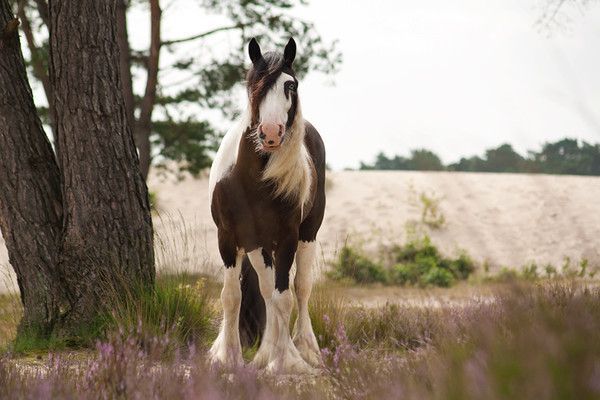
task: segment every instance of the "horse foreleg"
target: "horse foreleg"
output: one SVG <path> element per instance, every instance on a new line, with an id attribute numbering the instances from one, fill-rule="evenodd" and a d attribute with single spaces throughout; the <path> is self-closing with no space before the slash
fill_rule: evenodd
<path id="1" fill-rule="evenodd" d="M 297 246 L 297 237 L 292 238 L 288 238 L 278 243 L 278 247 L 275 254 L 275 288 L 271 296 L 267 310 L 270 314 L 267 318 L 272 325 L 274 341 L 270 348 L 267 366 L 267 371 L 282 373 L 297 373 L 312 372 L 313 370 L 301 356 L 293 342 L 290 335 L 290 319 L 293 306 L 293 296 L 289 287 L 289 272 L 293 261 Z"/>
<path id="2" fill-rule="evenodd" d="M 266 313 L 265 330 L 263 334 L 259 348 L 251 364 L 258 368 L 265 367 L 268 363 L 272 348 L 275 342 L 275 331 L 273 321 L 271 306 L 272 305 L 271 298 L 275 286 L 273 262 L 270 254 L 265 254 L 261 248 L 248 252 L 248 257 L 259 278 L 259 285 L 260 291 L 265 303 L 266 309 Z"/>
<path id="3" fill-rule="evenodd" d="M 301 242 L 298 243 L 298 248 L 296 254 L 296 274 L 294 284 L 298 305 L 298 317 L 295 325 L 293 341 L 304 360 L 313 366 L 318 366 L 321 362 L 319 347 L 313 329 L 308 308 L 308 302 L 312 291 L 313 281 L 313 267 L 316 257 L 316 242 Z"/>
<path id="4" fill-rule="evenodd" d="M 209 351 L 209 357 L 212 362 L 219 363 L 227 367 L 244 364 L 243 362 L 239 332 L 239 322 L 241 298 L 240 276 L 242 259 L 242 254 L 237 254 L 234 265 L 225 267 L 223 287 L 221 293 L 221 299 L 223 310 L 223 318 L 218 336 Z"/>

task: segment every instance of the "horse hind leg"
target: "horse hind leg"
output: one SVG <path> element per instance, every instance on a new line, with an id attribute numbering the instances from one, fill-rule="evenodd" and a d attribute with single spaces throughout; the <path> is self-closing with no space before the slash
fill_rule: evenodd
<path id="1" fill-rule="evenodd" d="M 313 329 L 308 308 L 308 302 L 312 291 L 313 281 L 313 267 L 316 257 L 316 241 L 306 242 L 299 241 L 298 248 L 296 254 L 296 274 L 294 282 L 295 289 L 298 305 L 298 317 L 295 324 L 293 341 L 304 360 L 313 366 L 317 366 L 322 362 L 318 345 Z"/>
<path id="2" fill-rule="evenodd" d="M 223 287 L 221 293 L 221 300 L 223 308 L 223 318 L 218 336 L 209 351 L 209 358 L 213 363 L 217 363 L 227 367 L 232 367 L 243 364 L 243 362 L 239 332 L 239 324 L 241 297 L 240 277 L 242 257 L 242 254 L 238 254 L 234 266 L 225 267 Z"/>

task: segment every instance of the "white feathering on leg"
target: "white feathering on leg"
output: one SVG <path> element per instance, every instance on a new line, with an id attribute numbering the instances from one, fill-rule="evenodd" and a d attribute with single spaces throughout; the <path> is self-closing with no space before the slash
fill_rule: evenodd
<path id="1" fill-rule="evenodd" d="M 272 347 L 275 341 L 275 333 L 273 325 L 273 320 L 271 306 L 271 297 L 274 290 L 274 271 L 272 266 L 266 266 L 262 253 L 262 247 L 248 253 L 249 259 L 259 278 L 259 285 L 261 294 L 265 302 L 266 310 L 266 320 L 265 329 L 260 346 L 251 364 L 257 368 L 262 368 L 267 365 L 271 352 Z"/>
<path id="2" fill-rule="evenodd" d="M 240 273 L 242 256 L 238 255 L 235 267 L 225 268 L 223 288 L 221 294 L 221 300 L 223 308 L 223 318 L 218 336 L 209 351 L 209 358 L 214 363 L 218 363 L 227 367 L 231 367 L 243 364 L 240 338 L 239 333 L 239 321 L 241 300 Z"/>
<path id="3" fill-rule="evenodd" d="M 289 289 L 285 290 L 281 293 L 276 289 L 271 297 L 272 322 L 275 335 L 275 341 L 271 348 L 271 352 L 266 370 L 273 373 L 310 373 L 314 371 L 312 367 L 304 361 L 291 339 L 289 331 L 289 325 L 291 313 L 293 305 L 293 296 Z"/>
<path id="4" fill-rule="evenodd" d="M 300 241 L 298 245 L 296 256 L 296 274 L 294 282 L 295 289 L 298 305 L 298 317 L 295 325 L 293 341 L 304 360 L 313 366 L 318 366 L 321 362 L 319 347 L 314 333 L 308 309 L 308 302 L 312 291 L 313 279 L 313 272 L 312 268 L 316 257 L 316 242 L 304 242 Z"/>

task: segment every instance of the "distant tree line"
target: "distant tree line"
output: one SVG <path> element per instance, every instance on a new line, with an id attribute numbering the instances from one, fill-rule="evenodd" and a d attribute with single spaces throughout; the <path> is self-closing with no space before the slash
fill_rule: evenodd
<path id="1" fill-rule="evenodd" d="M 527 156 L 523 156 L 516 152 L 510 144 L 503 144 L 496 148 L 488 149 L 482 157 L 476 156 L 461 159 L 455 163 L 444 165 L 440 159 L 434 152 L 424 149 L 412 150 L 409 157 L 397 156 L 388 157 L 382 152 L 377 155 L 373 163 L 369 164 L 361 162 L 359 170 L 404 170 L 447 171 L 498 172 L 560 174 L 585 175 L 600 175 L 600 144 L 592 144 L 574 139 L 566 138 L 558 141 L 545 143 L 540 151 L 528 151 Z"/>

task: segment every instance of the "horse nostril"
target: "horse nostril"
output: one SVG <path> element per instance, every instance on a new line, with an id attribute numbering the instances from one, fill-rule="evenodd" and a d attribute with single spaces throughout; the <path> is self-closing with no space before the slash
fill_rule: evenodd
<path id="1" fill-rule="evenodd" d="M 269 145 L 273 145 L 274 143 L 274 141 L 273 140 L 269 140 L 268 143 Z"/>
<path id="2" fill-rule="evenodd" d="M 259 138 L 263 140 L 267 137 L 266 136 L 262 131 L 259 133 Z"/>
<path id="3" fill-rule="evenodd" d="M 283 127 L 284 129 L 283 125 L 279 125 L 279 130 L 278 135 L 280 138 L 283 134 Z"/>

